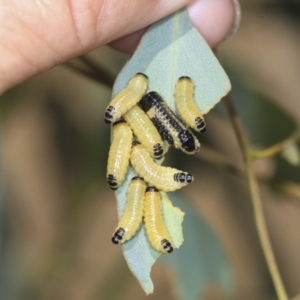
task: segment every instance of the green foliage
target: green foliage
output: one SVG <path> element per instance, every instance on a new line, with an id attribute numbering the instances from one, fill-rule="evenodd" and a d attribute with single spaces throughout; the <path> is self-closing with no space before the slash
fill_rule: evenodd
<path id="1" fill-rule="evenodd" d="M 197 299 L 204 294 L 206 286 L 212 282 L 217 283 L 226 294 L 231 294 L 233 290 L 233 279 L 230 267 L 224 253 L 222 246 L 214 233 L 202 217 L 190 206 L 188 201 L 178 192 L 170 194 L 173 204 L 181 208 L 185 213 L 185 218 L 183 224 L 184 242 L 182 246 L 171 255 L 165 255 L 161 258 L 169 267 L 175 271 L 174 278 L 180 299 L 191 300 Z"/>

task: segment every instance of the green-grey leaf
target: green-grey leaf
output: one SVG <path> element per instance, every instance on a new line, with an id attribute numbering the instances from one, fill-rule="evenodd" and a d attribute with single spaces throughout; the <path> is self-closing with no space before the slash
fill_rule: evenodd
<path id="1" fill-rule="evenodd" d="M 300 300 L 300 294 L 296 296 L 291 299 L 292 300 Z"/>
<path id="2" fill-rule="evenodd" d="M 137 73 L 145 73 L 149 79 L 149 86 L 148 91 L 155 90 L 160 94 L 175 112 L 173 96 L 176 82 L 182 76 L 189 76 L 195 84 L 195 101 L 202 113 L 207 113 L 231 88 L 230 81 L 209 47 L 190 21 L 185 8 L 151 26 L 147 31 L 135 53 L 119 74 L 113 88 L 113 95 L 115 95 L 127 86 L 130 79 Z M 124 256 L 130 268 L 141 284 L 146 293 L 153 293 L 153 285 L 150 276 L 151 267 L 161 254 L 152 248 L 148 241 L 142 226 L 137 235 L 123 245 Z M 163 216 L 174 247 L 179 247 L 183 241 L 181 226 L 183 215 L 181 211 L 173 207 L 166 194 L 162 194 L 163 198 Z M 137 174 L 129 167 L 125 181 L 116 193 L 119 215 L 123 211 L 126 201 L 126 193 L 131 178 Z"/>
<path id="3" fill-rule="evenodd" d="M 299 166 L 300 164 L 300 155 L 299 151 L 298 146 L 297 144 L 292 144 L 284 149 L 281 153 L 282 157 L 290 164 L 294 166 Z"/>
<path id="4" fill-rule="evenodd" d="M 219 284 L 226 294 L 231 294 L 233 290 L 233 279 L 231 270 L 224 253 L 221 245 L 214 233 L 205 221 L 201 218 L 181 195 L 177 192 L 171 194 L 172 202 L 186 212 L 183 228 L 185 240 L 183 245 L 171 255 L 165 255 L 162 259 L 175 270 L 175 275 L 176 285 L 180 299 L 188 300 L 196 300 L 204 293 L 205 289 L 209 283 L 214 282 Z"/>

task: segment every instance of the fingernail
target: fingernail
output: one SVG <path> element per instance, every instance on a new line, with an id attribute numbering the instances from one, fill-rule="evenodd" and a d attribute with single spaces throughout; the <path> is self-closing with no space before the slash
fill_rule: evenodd
<path id="1" fill-rule="evenodd" d="M 234 6 L 235 14 L 235 20 L 231 30 L 230 31 L 227 35 L 225 39 L 225 40 L 229 38 L 234 34 L 235 34 L 237 30 L 238 30 L 240 26 L 242 13 L 241 11 L 241 7 L 239 1 L 240 0 L 232 0 Z"/>

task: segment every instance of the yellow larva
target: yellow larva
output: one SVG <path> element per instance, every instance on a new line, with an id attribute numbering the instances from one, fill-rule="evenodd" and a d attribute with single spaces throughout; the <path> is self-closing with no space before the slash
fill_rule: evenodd
<path id="1" fill-rule="evenodd" d="M 163 143 L 161 137 L 156 128 L 153 124 L 149 118 L 141 108 L 135 105 L 125 114 L 123 116 L 132 129 L 134 133 L 137 138 L 141 143 L 148 151 L 152 157 L 158 159 L 162 157 L 163 153 Z"/>
<path id="2" fill-rule="evenodd" d="M 145 228 L 148 239 L 152 246 L 152 247 L 161 252 L 166 253 L 170 253 L 174 250 L 171 244 L 171 240 L 164 223 L 162 212 L 161 197 L 159 191 L 154 187 L 148 187 L 146 190 L 144 200 L 144 220 Z"/>
<path id="3" fill-rule="evenodd" d="M 123 243 L 133 237 L 139 228 L 141 223 L 142 223 L 144 202 L 144 197 L 146 188 L 146 184 L 141 177 L 134 177 L 131 181 L 127 193 L 127 200 L 124 211 L 116 229 L 113 235 L 112 240 L 113 243 L 118 244 L 119 242 Z"/>
<path id="4" fill-rule="evenodd" d="M 146 91 L 148 86 L 148 80 L 147 76 L 141 73 L 137 73 L 129 82 L 129 84 L 112 99 L 109 105 L 106 109 L 105 116 L 105 123 L 109 124 L 115 121 L 119 118 L 125 113 L 140 100 Z"/>
<path id="5" fill-rule="evenodd" d="M 192 182 L 194 178 L 191 174 L 173 168 L 161 166 L 155 163 L 146 149 L 139 143 L 135 141 L 133 144 L 130 157 L 131 164 L 132 166 L 139 176 L 143 177 L 146 182 L 154 186 L 160 190 L 167 192 L 176 190 L 181 188 Z"/>
<path id="6" fill-rule="evenodd" d="M 181 150 L 187 154 L 194 154 L 200 150 L 200 143 L 190 130 L 187 129 L 185 125 L 181 122 L 175 114 L 168 106 L 159 94 L 153 91 L 148 93 L 143 97 L 139 103 L 141 107 L 146 113 L 160 133 L 163 139 L 167 141 L 170 145 L 174 145 L 174 147 Z"/>
<path id="7" fill-rule="evenodd" d="M 194 92 L 194 85 L 192 81 L 189 77 L 180 77 L 176 85 L 175 94 L 175 101 L 178 112 L 181 117 L 187 124 L 189 126 L 195 130 L 202 133 L 206 132 L 206 125 L 202 114 L 196 105 L 193 98 Z"/>
<path id="8" fill-rule="evenodd" d="M 112 129 L 113 131 L 113 138 L 109 152 L 107 168 L 107 180 L 109 184 L 111 189 L 116 190 L 122 183 L 125 177 L 129 163 L 132 142 L 133 140 L 133 135 L 132 131 L 127 123 L 123 120 L 115 122 Z"/>

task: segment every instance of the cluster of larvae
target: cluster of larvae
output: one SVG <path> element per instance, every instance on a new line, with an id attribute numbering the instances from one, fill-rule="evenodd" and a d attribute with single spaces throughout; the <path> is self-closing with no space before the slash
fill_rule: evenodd
<path id="1" fill-rule="evenodd" d="M 112 141 L 109 153 L 107 169 L 107 180 L 112 190 L 118 189 L 122 185 L 130 163 L 138 176 L 132 178 L 127 193 L 127 201 L 124 211 L 112 238 L 112 242 L 116 244 L 125 242 L 134 236 L 143 221 L 148 239 L 153 248 L 164 253 L 171 253 L 173 249 L 170 237 L 163 221 L 161 199 L 162 193 L 173 191 L 181 188 L 192 182 L 194 178 L 191 174 L 174 168 L 162 166 L 154 161 L 163 157 L 168 147 L 164 147 L 164 142 L 188 154 L 194 154 L 200 150 L 200 143 L 188 127 L 204 134 L 207 128 L 203 117 L 193 100 L 194 85 L 189 77 L 180 77 L 176 85 L 175 98 L 177 111 L 184 122 L 171 110 L 159 94 L 154 91 L 146 92 L 148 88 L 148 76 L 138 72 L 129 82 L 127 86 L 112 99 L 105 113 L 105 122 L 112 125 Z"/>

